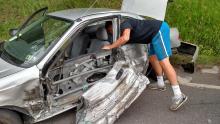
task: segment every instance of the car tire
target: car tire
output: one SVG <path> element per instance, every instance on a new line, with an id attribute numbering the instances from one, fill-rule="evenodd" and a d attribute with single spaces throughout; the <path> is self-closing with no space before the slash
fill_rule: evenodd
<path id="1" fill-rule="evenodd" d="M 23 124 L 21 117 L 15 112 L 8 110 L 4 109 L 0 109 L 0 124 Z"/>

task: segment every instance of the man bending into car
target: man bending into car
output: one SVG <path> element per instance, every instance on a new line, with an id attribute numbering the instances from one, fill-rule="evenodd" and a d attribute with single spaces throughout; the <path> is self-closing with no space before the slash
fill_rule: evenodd
<path id="1" fill-rule="evenodd" d="M 109 45 L 105 45 L 102 49 L 108 50 L 119 47 L 127 43 L 131 43 L 148 44 L 149 48 L 149 60 L 151 64 L 157 75 L 157 81 L 156 85 L 154 84 L 150 84 L 147 88 L 154 89 L 164 91 L 167 89 L 166 88 L 163 77 L 163 72 L 164 72 L 171 84 L 174 95 L 172 99 L 172 103 L 169 109 L 174 111 L 177 110 L 186 102 L 188 97 L 182 93 L 178 83 L 177 80 L 177 76 L 175 71 L 173 67 L 170 63 L 169 58 L 172 55 L 170 39 L 170 30 L 168 24 L 164 22 L 157 20 L 143 20 L 131 19 L 127 19 L 121 23 L 120 30 L 121 28 L 121 35 L 116 41 Z M 112 21 L 107 21 L 105 27 L 108 33 L 113 34 Z"/>

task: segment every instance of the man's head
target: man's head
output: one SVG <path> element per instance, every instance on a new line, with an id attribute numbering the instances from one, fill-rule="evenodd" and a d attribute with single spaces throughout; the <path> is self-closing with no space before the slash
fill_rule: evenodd
<path id="1" fill-rule="evenodd" d="M 112 21 L 108 21 L 105 23 L 105 27 L 108 33 L 113 34 L 113 30 Z"/>

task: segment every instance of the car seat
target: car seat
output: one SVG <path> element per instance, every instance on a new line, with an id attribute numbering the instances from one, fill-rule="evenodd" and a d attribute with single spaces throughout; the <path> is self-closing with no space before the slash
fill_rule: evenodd
<path id="1" fill-rule="evenodd" d="M 73 41 L 71 50 L 70 57 L 73 58 L 77 57 L 83 54 L 86 54 L 86 51 L 90 41 L 89 35 L 85 33 L 81 32 L 83 33 L 78 34 L 78 36 L 76 36 L 73 40 L 75 41 Z"/>
<path id="2" fill-rule="evenodd" d="M 98 39 L 92 39 L 91 42 L 90 46 L 88 50 L 88 53 L 98 53 L 104 51 L 103 49 L 102 51 L 102 47 L 105 45 L 111 44 L 110 43 L 108 40 L 108 35 L 106 29 L 103 27 L 99 27 L 96 32 L 96 38 Z"/>

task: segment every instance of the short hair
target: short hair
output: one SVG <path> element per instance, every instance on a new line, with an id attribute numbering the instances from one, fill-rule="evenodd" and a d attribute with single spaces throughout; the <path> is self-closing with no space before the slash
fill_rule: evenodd
<path id="1" fill-rule="evenodd" d="M 108 21 L 105 23 L 105 27 L 106 29 L 110 27 L 108 26 L 112 26 L 112 21 Z"/>

